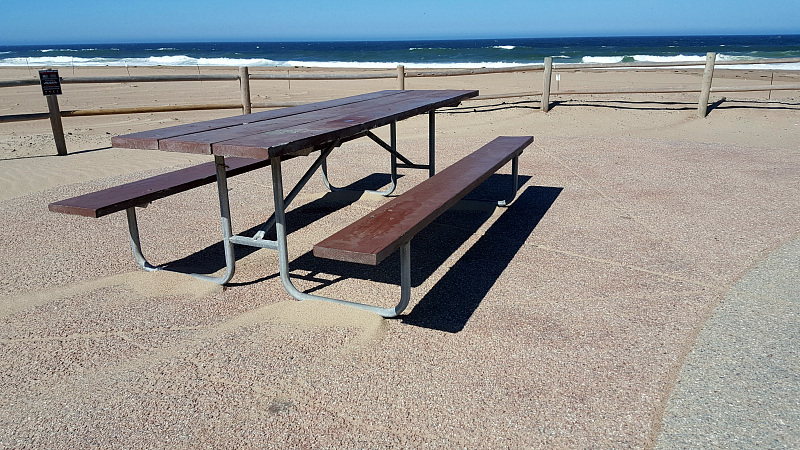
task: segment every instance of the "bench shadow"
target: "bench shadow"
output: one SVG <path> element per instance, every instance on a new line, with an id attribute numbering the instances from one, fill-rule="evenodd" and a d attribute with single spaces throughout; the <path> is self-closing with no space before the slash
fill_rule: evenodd
<path id="1" fill-rule="evenodd" d="M 525 189 L 488 229 L 406 315 L 398 317 L 405 324 L 452 333 L 461 331 L 481 302 L 560 194 L 563 188 L 555 187 L 532 186 Z M 494 174 L 468 196 L 416 235 L 411 244 L 412 286 L 419 287 L 490 218 L 495 210 L 494 201 L 507 195 L 511 174 Z M 369 266 L 315 258 L 310 251 L 289 262 L 291 277 L 315 282 L 316 286 L 304 292 L 312 293 L 342 280 L 350 278 L 399 285 L 399 256 L 398 251 L 377 266 Z M 359 200 L 361 194 L 356 191 L 331 192 L 318 199 L 287 212 L 287 225 L 289 234 Z M 213 273 L 225 268 L 224 251 L 220 241 L 195 253 L 163 265 L 167 269 L 180 272 Z M 346 187 L 374 187 L 389 183 L 389 174 L 373 174 Z M 259 279 L 227 284 L 232 287 L 253 284 L 279 277 L 277 267 Z M 261 249 L 237 245 L 235 251 L 237 260 Z M 261 224 L 239 234 L 251 236 L 260 228 Z M 531 178 L 520 175 L 520 186 Z"/>
<path id="2" fill-rule="evenodd" d="M 440 216 L 416 235 L 411 242 L 411 285 L 416 288 L 425 281 L 465 242 L 491 217 L 496 208 L 496 201 L 508 197 L 511 184 L 511 174 L 494 174 L 476 188 L 464 199 Z M 303 292 L 312 293 L 346 279 L 357 279 L 396 285 L 400 283 L 400 259 L 397 251 L 375 266 L 318 258 L 309 251 L 290 262 L 289 267 L 293 278 L 315 282 L 316 286 Z M 519 175 L 520 185 L 526 182 L 532 177 Z M 304 275 L 297 275 L 300 270 Z"/>
<path id="3" fill-rule="evenodd" d="M 390 184 L 390 174 L 379 174 L 370 175 L 345 186 L 342 191 L 328 192 L 322 197 L 303 205 L 293 208 L 286 212 L 287 234 L 301 229 L 333 212 L 346 207 L 358 200 L 362 194 L 359 190 L 379 188 Z M 185 273 L 199 273 L 210 274 L 226 268 L 223 243 L 220 241 L 214 244 L 182 258 L 165 263 L 160 266 L 167 270 Z M 256 247 L 235 245 L 234 250 L 237 259 L 243 258 L 260 249 Z M 263 222 L 237 234 L 250 237 L 262 228 Z M 275 232 L 274 227 L 265 234 L 265 239 L 275 239 Z M 232 211 L 232 222 L 236 223 L 236 211 Z M 241 283 L 228 283 L 229 287 L 243 284 Z M 399 180 L 403 175 L 398 175 Z"/>
<path id="4" fill-rule="evenodd" d="M 492 225 L 480 239 L 464 254 L 417 304 L 411 312 L 401 318 L 402 322 L 411 325 L 453 333 L 461 331 L 481 302 L 560 194 L 563 188 L 557 187 L 532 186 L 525 189 L 521 194 Z"/>

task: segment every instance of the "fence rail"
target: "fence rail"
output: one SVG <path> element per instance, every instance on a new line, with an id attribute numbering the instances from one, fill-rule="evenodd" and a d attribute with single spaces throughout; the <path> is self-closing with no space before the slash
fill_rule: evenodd
<path id="1" fill-rule="evenodd" d="M 800 58 L 788 58 L 753 60 L 716 61 L 716 53 L 708 53 L 705 62 L 695 61 L 599 63 L 585 64 L 553 64 L 552 58 L 545 58 L 544 63 L 502 68 L 485 68 L 450 70 L 426 70 L 406 71 L 403 65 L 398 66 L 396 72 L 376 72 L 335 74 L 305 73 L 249 73 L 249 68 L 241 67 L 238 74 L 204 75 L 166 75 L 98 77 L 61 77 L 61 84 L 128 83 L 208 81 L 240 81 L 241 103 L 230 103 L 112 108 L 60 111 L 56 96 L 47 96 L 49 112 L 8 115 L 0 116 L 0 123 L 50 119 L 59 154 L 67 154 L 60 117 L 68 117 L 204 110 L 240 109 L 245 113 L 250 113 L 253 108 L 272 108 L 296 106 L 304 103 L 293 102 L 251 103 L 250 98 L 250 80 L 341 80 L 396 79 L 398 89 L 405 89 L 405 78 L 463 76 L 506 73 L 540 71 L 544 73 L 542 90 L 481 96 L 475 97 L 467 101 L 523 97 L 541 97 L 541 110 L 546 113 L 549 109 L 551 96 L 575 95 L 700 93 L 698 104 L 698 116 L 702 118 L 707 114 L 709 94 L 713 92 L 739 92 L 800 90 L 800 84 L 712 87 L 713 74 L 715 66 L 749 65 L 768 65 L 792 63 L 800 63 Z M 551 80 L 553 71 L 578 70 L 670 68 L 668 67 L 703 68 L 703 81 L 700 87 L 676 87 L 570 90 L 551 90 Z M 0 88 L 40 85 L 38 79 L 0 81 Z"/>

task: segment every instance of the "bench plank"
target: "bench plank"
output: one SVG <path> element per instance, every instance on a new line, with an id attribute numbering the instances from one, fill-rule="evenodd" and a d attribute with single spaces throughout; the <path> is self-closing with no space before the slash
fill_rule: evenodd
<path id="1" fill-rule="evenodd" d="M 214 161 L 198 165 L 86 194 L 57 202 L 51 203 L 48 207 L 49 211 L 96 218 L 137 206 L 216 181 L 216 169 Z M 231 157 L 225 159 L 227 177 L 230 177 L 266 166 L 270 164 L 269 160 L 263 160 Z"/>
<path id="2" fill-rule="evenodd" d="M 529 136 L 515 137 L 499 137 L 437 174 L 314 246 L 313 253 L 317 257 L 371 265 L 377 265 L 441 214 L 456 203 L 495 172 L 524 150 L 534 139 Z"/>

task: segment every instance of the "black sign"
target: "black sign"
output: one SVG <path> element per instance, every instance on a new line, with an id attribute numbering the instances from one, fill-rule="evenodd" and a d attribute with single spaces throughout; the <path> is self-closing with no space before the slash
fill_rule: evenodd
<path id="1" fill-rule="evenodd" d="M 57 70 L 40 70 L 39 73 L 42 90 L 44 96 L 51 95 L 61 95 L 62 93 L 60 79 Z"/>

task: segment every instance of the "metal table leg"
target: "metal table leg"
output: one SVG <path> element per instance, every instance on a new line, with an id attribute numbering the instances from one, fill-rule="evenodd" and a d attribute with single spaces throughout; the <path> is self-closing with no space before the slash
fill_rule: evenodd
<path id="1" fill-rule="evenodd" d="M 429 177 L 433 177 L 435 174 L 435 116 L 435 110 L 429 112 Z"/>
<path id="2" fill-rule="evenodd" d="M 271 159 L 273 190 L 275 209 L 275 223 L 279 256 L 279 266 L 281 282 L 288 293 L 298 300 L 319 300 L 341 304 L 373 312 L 388 318 L 397 316 L 407 307 L 410 300 L 411 283 L 410 268 L 410 242 L 400 247 L 401 267 L 401 300 L 394 308 L 385 308 L 353 302 L 309 294 L 299 291 L 293 284 L 289 276 L 289 260 L 286 233 L 286 226 L 285 209 L 283 193 L 281 163 L 280 158 L 276 157 Z"/>
<path id="3" fill-rule="evenodd" d="M 233 245 L 231 241 L 232 232 L 227 184 L 227 178 L 223 156 L 215 156 L 218 192 L 219 196 L 221 221 L 223 232 L 223 245 L 225 254 L 226 266 L 226 273 L 219 277 L 193 273 L 188 274 L 196 278 L 217 283 L 222 285 L 230 281 L 235 273 L 235 257 Z M 133 254 L 137 264 L 145 270 L 150 271 L 167 270 L 162 267 L 152 265 L 147 261 L 142 252 L 135 208 L 128 208 L 126 211 Z"/>
<path id="4" fill-rule="evenodd" d="M 364 192 L 374 193 L 384 196 L 389 196 L 395 191 L 397 184 L 397 161 L 398 151 L 397 153 L 396 121 L 390 124 L 390 143 L 388 146 L 376 136 L 370 132 L 367 132 L 367 136 L 390 152 L 390 187 L 384 191 L 368 190 Z M 345 189 L 339 187 L 333 186 L 328 177 L 327 163 L 327 159 L 323 159 L 322 170 L 323 181 L 326 187 L 332 192 Z M 404 160 L 409 163 L 411 161 Z"/>

